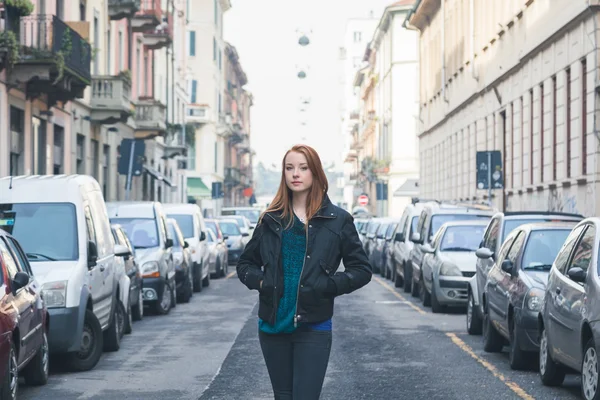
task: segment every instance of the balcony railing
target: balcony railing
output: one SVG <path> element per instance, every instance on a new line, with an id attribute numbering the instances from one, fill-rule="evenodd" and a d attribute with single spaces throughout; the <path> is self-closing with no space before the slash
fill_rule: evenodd
<path id="1" fill-rule="evenodd" d="M 90 67 L 91 61 L 91 45 L 64 22 L 54 15 L 31 15 L 20 18 L 20 29 L 19 42 L 23 49 L 23 55 L 19 62 L 26 63 L 38 63 L 45 59 L 58 63 L 55 57 L 60 53 L 64 61 L 64 68 L 66 72 L 70 72 L 77 75 L 88 83 L 91 79 Z"/>
<path id="2" fill-rule="evenodd" d="M 102 121 L 106 123 L 126 122 L 128 118 L 131 107 L 131 83 L 126 77 L 120 75 L 116 76 L 95 76 L 92 81 L 92 95 L 91 99 L 92 113 L 92 120 Z M 108 121 L 114 119 L 115 121 Z"/>
<path id="3" fill-rule="evenodd" d="M 226 184 L 234 185 L 234 186 L 240 183 L 241 181 L 241 176 L 240 171 L 238 168 L 230 167 L 226 167 L 225 170 L 225 175 L 224 179 Z"/>
<path id="4" fill-rule="evenodd" d="M 144 32 L 157 26 L 162 23 L 162 15 L 161 0 L 141 0 L 139 10 L 134 16 L 132 20 L 132 28 L 134 32 Z"/>
<path id="5" fill-rule="evenodd" d="M 140 8 L 140 0 L 108 0 L 108 10 L 111 20 L 118 20 L 129 17 L 135 14 Z"/>
<path id="6" fill-rule="evenodd" d="M 144 45 L 150 49 L 155 50 L 160 49 L 170 44 L 172 40 L 172 33 L 171 29 L 169 25 L 162 25 L 150 30 L 144 31 L 143 40 Z"/>
<path id="7" fill-rule="evenodd" d="M 164 134 L 166 131 L 166 125 L 165 121 L 166 117 L 166 107 L 161 102 L 154 99 L 140 99 L 136 105 L 135 112 L 136 129 L 140 131 L 154 131 L 158 134 Z"/>

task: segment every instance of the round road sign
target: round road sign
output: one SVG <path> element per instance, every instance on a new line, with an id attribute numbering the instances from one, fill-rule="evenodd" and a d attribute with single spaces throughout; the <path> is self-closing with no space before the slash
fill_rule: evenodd
<path id="1" fill-rule="evenodd" d="M 358 204 L 362 206 L 364 206 L 368 205 L 369 201 L 369 200 L 368 196 L 364 195 L 360 195 L 358 198 Z"/>

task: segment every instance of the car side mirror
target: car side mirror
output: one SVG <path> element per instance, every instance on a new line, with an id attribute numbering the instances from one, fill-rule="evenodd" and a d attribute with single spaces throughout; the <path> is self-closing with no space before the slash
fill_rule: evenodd
<path id="1" fill-rule="evenodd" d="M 168 248 L 166 249 L 173 247 L 174 243 L 173 244 L 173 239 L 169 238 L 167 238 L 165 242 L 165 248 Z"/>
<path id="2" fill-rule="evenodd" d="M 15 275 L 11 283 L 11 288 L 14 295 L 19 289 L 20 289 L 24 287 L 28 284 L 30 280 L 30 276 L 26 273 L 22 271 L 18 271 Z"/>
<path id="3" fill-rule="evenodd" d="M 586 279 L 587 272 L 583 270 L 584 269 L 578 267 L 574 267 L 569 270 L 567 274 L 568 274 L 569 278 L 575 282 L 580 283 L 584 283 Z"/>
<path id="4" fill-rule="evenodd" d="M 422 244 L 422 241 L 419 233 L 415 232 L 416 233 L 413 233 L 410 239 L 413 243 L 418 244 Z"/>
<path id="5" fill-rule="evenodd" d="M 189 243 L 186 241 L 184 241 L 184 247 L 183 245 L 184 249 L 190 248 L 189 247 Z"/>
<path id="6" fill-rule="evenodd" d="M 123 245 L 117 244 L 114 248 L 114 252 L 115 256 L 116 256 L 124 257 L 132 255 L 128 247 Z"/>
<path id="7" fill-rule="evenodd" d="M 398 242 L 404 242 L 404 235 L 401 233 L 396 233 L 395 236 L 394 240 Z"/>
<path id="8" fill-rule="evenodd" d="M 244 232 L 243 234 L 242 232 L 242 237 L 246 237 L 250 236 L 248 232 Z"/>
<path id="9" fill-rule="evenodd" d="M 98 253 L 97 247 L 96 243 L 92 241 L 88 241 L 88 269 L 92 269 L 97 265 Z"/>
<path id="10" fill-rule="evenodd" d="M 493 254 L 493 252 L 489 249 L 485 247 L 481 247 L 475 253 L 478 258 L 483 259 L 487 259 L 492 258 Z"/>
<path id="11" fill-rule="evenodd" d="M 206 233 L 203 231 L 202 230 L 200 237 L 200 241 L 202 241 L 206 240 Z"/>
<path id="12" fill-rule="evenodd" d="M 424 253 L 432 254 L 435 253 L 435 249 L 428 243 L 423 245 L 422 249 Z"/>
<path id="13" fill-rule="evenodd" d="M 514 265 L 512 261 L 508 259 L 506 259 L 502 262 L 501 267 L 503 271 L 512 275 L 514 272 Z"/>
<path id="14" fill-rule="evenodd" d="M 228 235 L 224 235 L 223 238 L 224 241 L 229 239 L 229 236 Z"/>

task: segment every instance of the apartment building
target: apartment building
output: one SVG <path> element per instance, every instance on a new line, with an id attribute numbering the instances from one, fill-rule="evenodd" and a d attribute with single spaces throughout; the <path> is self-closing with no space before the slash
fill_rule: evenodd
<path id="1" fill-rule="evenodd" d="M 597 37 L 598 1 L 570 0 L 487 1 L 483 0 L 421 0 L 406 19 L 407 26 L 420 32 L 420 99 L 419 130 L 421 191 L 424 196 L 444 199 L 487 200 L 486 191 L 476 187 L 476 151 L 499 150 L 502 154 L 504 188 L 493 190 L 493 203 L 508 210 L 540 210 L 578 212 L 587 215 L 598 215 L 598 140 L 596 134 L 598 47 Z"/>
<path id="2" fill-rule="evenodd" d="M 253 152 L 250 146 L 251 131 L 250 120 L 250 109 L 252 105 L 252 94 L 242 87 L 247 84 L 248 80 L 240 62 L 239 56 L 234 46 L 225 42 L 225 79 L 224 106 L 226 132 L 224 136 L 227 141 L 224 157 L 225 168 L 224 175 L 224 206 L 248 206 L 252 191 L 252 160 Z"/>
<path id="3" fill-rule="evenodd" d="M 173 33 L 185 29 L 185 1 L 162 2 L 158 0 L 122 0 L 52 1 L 38 0 L 31 3 L 33 8 L 4 6 L 0 23 L 0 40 L 9 45 L 0 50 L 0 121 L 10 121 L 0 125 L 0 176 L 28 174 L 86 174 L 94 176 L 99 182 L 107 200 L 136 200 L 183 201 L 187 199 L 181 159 L 186 157 L 182 128 L 187 94 L 184 87 L 176 85 L 175 69 L 185 65 L 185 53 L 171 50 L 184 47 Z M 119 172 L 120 149 L 124 139 L 137 139 L 138 148 L 146 147 L 138 161 L 139 167 L 132 175 L 130 190 L 126 190 L 127 176 Z M 177 108 L 168 113 L 167 104 L 175 104 Z"/>
<path id="4" fill-rule="evenodd" d="M 223 38 L 223 16 L 231 7 L 230 0 L 194 0 L 187 3 L 188 16 L 187 35 L 187 68 L 186 73 L 189 91 L 189 103 L 185 117 L 186 124 L 190 126 L 192 139 L 187 168 L 188 195 L 191 200 L 198 202 L 207 214 L 218 215 L 223 204 L 225 169 L 225 150 L 227 143 L 227 136 L 230 130 L 229 121 L 224 112 L 225 66 L 225 53 L 226 44 Z"/>

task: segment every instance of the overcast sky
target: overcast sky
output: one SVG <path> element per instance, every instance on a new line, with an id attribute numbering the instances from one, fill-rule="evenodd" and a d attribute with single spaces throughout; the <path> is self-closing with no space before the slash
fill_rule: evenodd
<path id="1" fill-rule="evenodd" d="M 345 26 L 348 18 L 366 17 L 372 8 L 379 17 L 385 5 L 392 4 L 393 0 L 307 0 L 301 1 L 279 0 L 231 0 L 232 8 L 225 14 L 224 31 L 225 39 L 236 47 L 249 82 L 246 88 L 254 94 L 254 105 L 251 116 L 252 120 L 251 143 L 257 154 L 255 162 L 261 161 L 269 166 L 273 163 L 279 166 L 284 152 L 295 143 L 306 143 L 316 148 L 325 164 L 335 163 L 339 169 L 342 164 L 342 147 L 340 113 L 341 92 L 339 82 L 342 69 L 339 59 L 339 48 L 343 46 Z M 310 31 L 311 45 L 303 47 L 298 44 L 299 31 Z M 303 96 L 312 99 L 306 113 L 299 112 Z M 307 78 L 303 80 L 296 78 L 299 68 L 307 69 Z M 308 123 L 304 128 L 302 122 Z"/>

